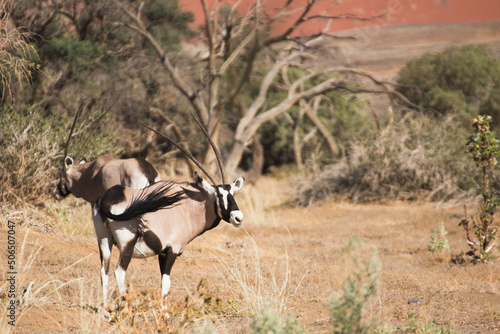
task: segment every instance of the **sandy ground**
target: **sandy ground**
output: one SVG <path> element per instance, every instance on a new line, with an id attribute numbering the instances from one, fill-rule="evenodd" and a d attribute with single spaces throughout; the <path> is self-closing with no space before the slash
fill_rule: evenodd
<path id="1" fill-rule="evenodd" d="M 307 208 L 277 207 L 283 182 L 265 178 L 255 187 L 250 187 L 237 198 L 247 215 L 244 227 L 238 229 L 226 224 L 208 232 L 191 243 L 176 263 L 173 270 L 169 304 L 173 312 L 171 321 L 178 326 L 182 315 L 180 309 L 187 295 L 200 296 L 198 285 L 204 279 L 203 293 L 220 301 L 209 306 L 216 329 L 221 333 L 248 333 L 248 315 L 270 297 L 283 312 L 296 314 L 301 325 L 315 333 L 330 332 L 332 325 L 327 304 L 333 294 L 342 294 L 342 285 L 356 267 L 342 249 L 354 238 L 359 237 L 365 245 L 354 254 L 365 262 L 375 252 L 381 264 L 379 292 L 368 302 L 367 317 L 383 325 L 397 328 L 405 324 L 407 312 L 414 312 L 420 321 L 435 321 L 437 325 L 452 323 L 462 333 L 497 333 L 500 329 L 500 263 L 459 266 L 449 262 L 450 257 L 468 250 L 463 231 L 458 226 L 464 210 L 458 205 L 438 205 L 434 203 L 398 203 L 357 205 L 333 202 Z M 30 295 L 18 311 L 16 333 L 81 331 L 102 332 L 121 332 L 117 324 L 104 321 L 102 310 L 94 313 L 100 302 L 99 257 L 93 236 L 71 235 L 50 235 L 20 226 L 16 229 L 19 290 L 25 293 L 31 282 Z M 131 290 L 130 297 L 138 305 L 142 298 L 153 300 L 160 287 L 159 269 L 155 257 L 143 260 L 133 259 L 127 274 Z M 432 235 L 440 222 L 444 222 L 451 251 L 442 255 L 430 255 L 427 250 Z M 179 332 L 189 332 L 201 323 L 194 317 Z M 6 245 L 7 227 L 3 222 L 0 232 L 1 245 Z M 6 251 L 2 249 L 0 263 L 6 263 Z M 86 205 L 73 210 L 90 211 Z M 7 293 L 4 288 L 0 294 L 4 302 Z M 117 263 L 116 249 L 111 267 Z M 189 307 L 199 309 L 195 303 Z M 260 195 L 264 189 L 268 195 Z M 114 289 L 114 277 L 110 283 Z M 152 312 L 159 309 L 153 305 Z"/>

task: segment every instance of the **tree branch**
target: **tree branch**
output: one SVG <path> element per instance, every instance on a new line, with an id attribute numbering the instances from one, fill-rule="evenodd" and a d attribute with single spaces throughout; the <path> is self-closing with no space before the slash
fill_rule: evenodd
<path id="1" fill-rule="evenodd" d="M 189 86 L 182 78 L 172 64 L 166 53 L 166 50 L 163 49 L 154 37 L 149 33 L 138 15 L 135 15 L 129 10 L 118 0 L 113 0 L 116 5 L 129 17 L 134 21 L 136 25 L 118 22 L 115 24 L 127 27 L 140 35 L 148 41 L 159 56 L 162 64 L 167 71 L 174 85 L 189 101 L 197 113 L 205 119 L 208 119 L 208 112 L 204 102 L 203 102 L 202 97 Z"/>

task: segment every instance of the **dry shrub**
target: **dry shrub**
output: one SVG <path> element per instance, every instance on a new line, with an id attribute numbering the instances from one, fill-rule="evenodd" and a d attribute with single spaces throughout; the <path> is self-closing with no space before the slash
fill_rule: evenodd
<path id="1" fill-rule="evenodd" d="M 62 124 L 53 118 L 45 118 L 33 108 L 19 111 L 6 107 L 1 110 L 0 135 L 0 172 L 0 199 L 5 202 L 18 203 L 27 201 L 36 202 L 46 197 L 48 187 L 56 177 L 55 171 L 51 169 L 54 160 L 61 154 L 60 144 L 60 138 L 55 130 Z"/>
<path id="2" fill-rule="evenodd" d="M 71 122 L 66 116 L 46 115 L 36 107 L 22 107 L 16 108 L 5 106 L 0 109 L 0 170 L 0 201 L 20 205 L 27 202 L 43 206 L 43 201 L 50 197 L 58 181 L 58 174 L 62 164 L 63 154 L 65 144 Z M 106 152 L 112 154 L 117 152 L 117 141 L 114 137 L 114 133 L 95 135 L 85 149 L 84 156 L 90 158 Z M 71 153 L 80 148 L 86 139 L 92 120 L 98 111 L 78 122 L 71 144 Z"/>
<path id="3" fill-rule="evenodd" d="M 472 165 L 466 158 L 463 148 L 464 140 L 467 136 L 466 131 L 455 123 L 452 117 L 438 118 L 426 116 L 419 114 L 409 113 L 397 121 L 390 121 L 374 141 L 366 143 L 358 143 L 352 146 L 347 158 L 305 178 L 295 180 L 296 188 L 294 202 L 301 206 L 305 206 L 331 198 L 340 199 L 346 198 L 354 202 L 363 202 L 384 199 L 401 199 L 410 200 L 421 199 L 444 200 L 466 196 L 464 189 L 469 189 L 474 182 L 475 175 L 471 175 Z"/>
<path id="4" fill-rule="evenodd" d="M 46 212 L 46 211 L 28 204 L 24 204 L 21 210 L 19 207 L 9 203 L 0 203 L 0 214 L 5 220 L 0 223 L 0 227 L 8 221 L 15 222 L 16 226 L 29 227 L 37 231 L 50 234 L 55 234 L 61 232 L 60 223 L 51 214 Z"/>

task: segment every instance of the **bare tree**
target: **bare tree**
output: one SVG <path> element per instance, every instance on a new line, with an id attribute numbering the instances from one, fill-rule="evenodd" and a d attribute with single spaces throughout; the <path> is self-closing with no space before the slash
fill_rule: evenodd
<path id="1" fill-rule="evenodd" d="M 331 16 L 314 13 L 318 0 L 309 0 L 304 7 L 298 9 L 292 5 L 293 1 L 287 1 L 274 15 L 268 14 L 262 1 L 258 1 L 242 16 L 236 16 L 240 0 L 231 8 L 222 9 L 218 3 L 214 10 L 209 10 L 206 0 L 200 0 L 205 14 L 205 33 L 207 52 L 199 61 L 206 62 L 201 82 L 193 83 L 181 74 L 168 50 L 164 49 L 148 29 L 141 14 L 143 4 L 134 9 L 126 6 L 118 0 L 113 0 L 130 20 L 117 23 L 138 33 L 153 47 L 175 87 L 189 102 L 194 111 L 206 126 L 213 140 L 218 141 L 222 113 L 226 108 L 238 106 L 239 112 L 233 140 L 225 159 L 225 166 L 228 174 L 234 174 L 240 163 L 244 150 L 255 142 L 257 132 L 262 125 L 285 113 L 293 106 L 302 101 L 306 107 L 312 98 L 311 106 L 305 108 L 305 113 L 325 138 L 332 152 L 338 155 L 338 149 L 332 137 L 328 133 L 314 111 L 321 99 L 313 99 L 329 91 L 336 90 L 345 90 L 351 92 L 372 92 L 393 93 L 387 83 L 380 82 L 367 73 L 344 67 L 320 69 L 305 66 L 304 60 L 313 57 L 311 50 L 326 39 L 337 37 L 328 33 L 328 22 L 335 19 L 364 19 L 345 15 Z M 286 96 L 277 105 L 271 106 L 267 105 L 266 98 L 278 75 L 286 75 L 286 68 L 297 67 L 303 71 L 303 76 L 293 81 L 288 78 L 285 80 Z M 240 97 L 241 92 L 251 80 L 260 80 L 260 90 L 249 106 L 245 104 Z M 324 20 L 326 29 L 313 35 L 299 35 L 298 28 L 312 20 Z M 360 76 L 368 78 L 377 87 L 359 89 L 354 85 L 347 86 L 345 82 L 349 76 Z M 273 29 L 278 22 L 290 22 L 279 34 L 275 34 Z M 255 69 L 265 67 L 267 71 L 261 78 Z M 211 163 L 214 158 L 207 153 L 205 163 Z M 288 17 L 295 17 L 290 21 L 282 21 Z"/>

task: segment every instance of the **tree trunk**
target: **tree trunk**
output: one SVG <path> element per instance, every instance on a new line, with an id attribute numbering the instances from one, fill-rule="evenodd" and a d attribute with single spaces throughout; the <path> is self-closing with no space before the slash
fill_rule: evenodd
<path id="1" fill-rule="evenodd" d="M 339 156 L 339 149 L 336 143 L 334 138 L 329 131 L 324 125 L 321 121 L 317 115 L 317 110 L 319 106 L 320 97 L 316 97 L 314 103 L 316 107 L 312 108 L 306 104 L 305 112 L 308 117 L 311 121 L 318 129 L 321 134 L 325 139 L 330 150 L 333 156 Z"/>
<path id="2" fill-rule="evenodd" d="M 295 163 L 296 166 L 299 170 L 303 168 L 302 159 L 302 146 L 300 140 L 299 133 L 300 127 L 302 123 L 304 113 L 304 109 L 303 104 L 305 104 L 305 101 L 301 101 L 300 105 L 301 105 L 298 118 L 294 124 L 293 133 L 293 149 L 294 153 Z"/>
<path id="3" fill-rule="evenodd" d="M 264 151 L 262 145 L 256 136 L 250 147 L 252 151 L 252 165 L 250 169 L 246 174 L 246 181 L 250 183 L 250 184 L 254 184 L 261 175 L 264 163 Z"/>

